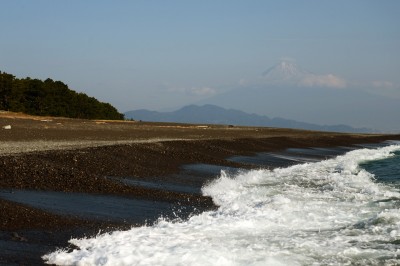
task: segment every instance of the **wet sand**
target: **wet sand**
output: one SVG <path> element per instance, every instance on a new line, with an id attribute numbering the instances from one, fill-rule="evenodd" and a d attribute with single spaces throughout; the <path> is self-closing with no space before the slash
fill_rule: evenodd
<path id="1" fill-rule="evenodd" d="M 182 165 L 193 164 L 208 164 L 239 168 L 252 168 L 257 166 L 246 163 L 227 160 L 228 157 L 238 155 L 254 155 L 258 152 L 282 151 L 288 148 L 323 147 L 349 146 L 362 143 L 377 143 L 387 140 L 400 140 L 400 135 L 383 135 L 345 134 L 269 128 L 203 125 L 190 125 L 167 123 L 152 123 L 129 121 L 95 121 L 45 117 L 33 117 L 10 113 L 0 113 L 0 190 L 10 192 L 23 190 L 36 191 L 53 191 L 75 193 L 87 193 L 93 195 L 109 195 L 127 198 L 169 203 L 197 207 L 202 210 L 215 207 L 210 198 L 195 194 L 116 182 L 108 177 L 130 177 L 162 183 L 171 175 L 178 173 Z M 42 263 L 40 256 L 58 246 L 65 247 L 69 238 L 96 234 L 99 229 L 106 230 L 117 228 L 128 228 L 130 224 L 83 218 L 79 216 L 56 214 L 22 204 L 0 199 L 0 246 L 4 249 L 0 253 L 0 265 L 33 265 Z M 11 125 L 11 129 L 2 129 L 7 125 Z M 33 247 L 34 252 L 25 252 Z"/>

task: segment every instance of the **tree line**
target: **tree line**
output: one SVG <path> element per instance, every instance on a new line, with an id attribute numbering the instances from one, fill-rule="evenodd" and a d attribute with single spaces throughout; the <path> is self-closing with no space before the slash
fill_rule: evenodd
<path id="1" fill-rule="evenodd" d="M 73 90 L 69 89 L 67 85 L 60 81 L 54 81 L 49 78 L 43 81 L 38 79 L 25 78 L 21 79 L 17 78 L 13 75 L 0 71 L 0 110 L 18 112 L 22 112 L 27 114 L 43 116 L 53 116 L 75 118 L 92 119 L 120 120 L 124 119 L 124 115 L 118 112 L 117 109 L 110 104 L 101 102 L 93 97 L 90 97 L 83 93 L 79 93 Z"/>

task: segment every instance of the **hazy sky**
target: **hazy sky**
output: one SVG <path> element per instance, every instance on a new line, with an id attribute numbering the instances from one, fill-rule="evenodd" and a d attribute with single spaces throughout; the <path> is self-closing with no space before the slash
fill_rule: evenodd
<path id="1" fill-rule="evenodd" d="M 182 106 L 238 86 L 244 82 L 250 83 L 282 58 L 292 58 L 305 69 L 323 75 L 331 74 L 346 81 L 347 86 L 362 86 L 381 94 L 393 95 L 400 99 L 400 0 L 348 0 L 326 1 L 322 0 L 262 1 L 251 0 L 172 1 L 63 0 L 0 0 L 0 70 L 14 74 L 18 77 L 47 78 L 63 81 L 76 91 L 83 92 L 114 105 L 122 112 L 138 108 L 159 109 Z"/>

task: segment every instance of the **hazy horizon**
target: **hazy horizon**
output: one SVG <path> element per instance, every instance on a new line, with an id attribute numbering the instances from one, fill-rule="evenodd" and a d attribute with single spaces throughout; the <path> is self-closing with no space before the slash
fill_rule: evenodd
<path id="1" fill-rule="evenodd" d="M 400 2 L 395 0 L 379 1 L 358 0 L 352 1 L 202 1 L 198 2 L 178 1 L 58 1 L 44 0 L 32 1 L 24 0 L 18 1 L 4 0 L 0 12 L 0 24 L 2 35 L 0 59 L 0 70 L 22 77 L 61 80 L 71 88 L 110 103 L 123 112 L 137 109 L 164 110 L 203 102 L 236 90 L 276 86 L 282 82 L 287 86 L 318 89 L 321 96 L 324 89 L 339 97 L 355 97 L 344 100 L 354 102 L 354 109 L 361 108 L 356 101 L 366 95 L 371 103 L 371 113 L 356 118 L 350 111 L 344 112 L 338 102 L 336 113 L 334 104 L 327 118 L 319 109 L 316 98 L 309 99 L 316 112 L 311 115 L 299 113 L 288 104 L 286 112 L 276 109 L 259 109 L 258 114 L 310 122 L 319 121 L 340 121 L 351 126 L 367 126 L 372 113 L 382 112 L 380 104 L 384 98 L 394 101 L 400 100 L 400 18 L 397 13 L 400 8 Z M 222 106 L 248 111 L 253 108 L 252 103 L 238 107 L 228 102 L 222 102 Z M 393 119 L 380 122 L 381 127 L 400 129 L 400 125 L 393 125 Z M 282 72 L 270 71 L 283 62 L 288 62 L 289 67 Z M 388 116 L 395 116 L 398 109 L 389 108 Z M 297 97 L 296 93 L 288 93 L 287 98 Z M 296 65 L 295 70 L 289 64 Z"/>

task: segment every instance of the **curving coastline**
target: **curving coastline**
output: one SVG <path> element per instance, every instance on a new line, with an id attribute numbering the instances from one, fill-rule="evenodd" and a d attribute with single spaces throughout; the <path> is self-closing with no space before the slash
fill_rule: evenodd
<path id="1" fill-rule="evenodd" d="M 104 178 L 110 176 L 129 176 L 158 179 L 162 183 L 162 178 L 178 172 L 182 164 L 204 163 L 243 168 L 249 168 L 253 166 L 227 161 L 227 157 L 235 155 L 250 155 L 258 152 L 283 150 L 287 148 L 348 146 L 361 143 L 375 143 L 391 139 L 400 141 L 400 135 L 383 135 L 345 134 L 269 128 L 171 124 L 135 122 L 114 122 L 34 117 L 8 113 L 0 115 L 0 126 L 11 125 L 11 129 L 0 129 L 0 190 L 30 190 L 75 192 L 106 195 L 116 195 L 125 197 L 193 205 L 205 208 L 215 207 L 209 198 L 198 195 L 127 185 Z M 0 239 L 11 245 L 41 242 L 48 250 L 61 243 L 65 243 L 70 237 L 95 232 L 100 228 L 128 226 L 123 224 L 108 223 L 51 213 L 24 205 L 0 199 Z M 11 252 L 0 254 L 0 262 L 20 264 L 32 260 L 41 264 L 39 252 L 21 257 Z"/>

